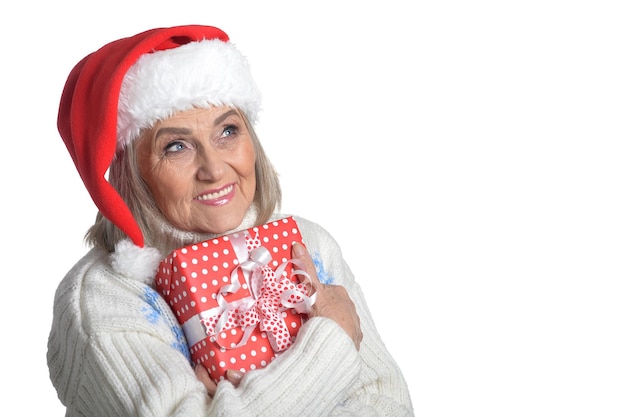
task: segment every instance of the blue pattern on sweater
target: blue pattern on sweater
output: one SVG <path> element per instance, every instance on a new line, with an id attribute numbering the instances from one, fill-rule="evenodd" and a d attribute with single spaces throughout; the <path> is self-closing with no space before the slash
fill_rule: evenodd
<path id="1" fill-rule="evenodd" d="M 312 254 L 312 259 L 315 266 L 316 272 L 318 278 L 322 284 L 333 284 L 335 281 L 334 277 L 329 274 L 326 270 L 320 254 L 316 252 Z"/>
<path id="2" fill-rule="evenodd" d="M 149 307 L 146 306 L 142 307 L 142 312 L 144 316 L 151 324 L 155 324 L 161 321 L 170 328 L 175 340 L 171 345 L 174 348 L 178 350 L 191 361 L 191 358 L 188 346 L 182 329 L 178 323 L 171 323 L 166 317 L 159 302 L 161 298 L 159 294 L 149 286 L 144 289 L 143 299 Z"/>

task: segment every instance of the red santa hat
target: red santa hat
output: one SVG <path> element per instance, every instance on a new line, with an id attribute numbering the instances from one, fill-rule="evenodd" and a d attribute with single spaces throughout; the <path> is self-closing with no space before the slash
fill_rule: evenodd
<path id="1" fill-rule="evenodd" d="M 79 173 L 94 202 L 102 214 L 124 232 L 137 246 L 144 247 L 144 237 L 130 210 L 122 198 L 106 179 L 106 174 L 117 150 L 129 145 L 146 128 L 178 111 L 199 107 L 227 105 L 240 109 L 252 123 L 256 122 L 261 100 L 261 95 L 251 76 L 247 60 L 229 40 L 228 35 L 217 27 L 193 25 L 154 29 L 112 42 L 85 57 L 71 71 L 62 94 L 58 117 L 58 128 Z"/>

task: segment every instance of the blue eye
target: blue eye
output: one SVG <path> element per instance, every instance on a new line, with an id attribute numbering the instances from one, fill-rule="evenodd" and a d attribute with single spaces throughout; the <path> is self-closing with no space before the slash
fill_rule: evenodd
<path id="1" fill-rule="evenodd" d="M 233 125 L 229 125 L 225 127 L 222 134 L 223 137 L 230 136 L 231 136 L 237 133 L 237 127 Z"/>
<path id="2" fill-rule="evenodd" d="M 180 151 L 184 149 L 184 145 L 182 142 L 178 141 L 173 141 L 175 142 L 170 142 L 165 148 L 165 152 L 168 153 L 174 153 Z"/>

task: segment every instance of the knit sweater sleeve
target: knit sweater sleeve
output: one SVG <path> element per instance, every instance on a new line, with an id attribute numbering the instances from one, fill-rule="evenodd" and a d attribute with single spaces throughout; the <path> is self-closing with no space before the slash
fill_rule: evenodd
<path id="1" fill-rule="evenodd" d="M 242 404 L 254 404 L 255 415 L 264 416 L 395 416 L 413 416 L 413 411 L 410 396 L 402 373 L 388 351 L 379 335 L 361 290 L 346 262 L 336 241 L 320 225 L 296 216 L 304 241 L 313 258 L 318 276 L 323 283 L 345 286 L 356 306 L 361 322 L 363 340 L 358 351 L 346 333 L 333 321 L 323 318 L 311 318 L 300 330 L 296 343 L 266 368 L 247 374 L 239 388 L 235 390 L 229 383 L 219 387 L 216 399 L 224 408 L 233 406 L 229 398 L 237 396 L 237 391 L 247 398 Z M 246 415 L 243 408 L 238 415 Z"/>
<path id="2" fill-rule="evenodd" d="M 149 286 L 138 280 L 118 275 L 111 266 L 108 255 L 94 250 L 80 261 L 61 283 L 56 293 L 53 323 L 48 346 L 48 361 L 51 379 L 63 404 L 67 407 L 67 416 L 298 416 L 411 416 L 412 412 L 409 396 L 402 375 L 380 340 L 359 289 L 331 237 L 312 223 L 300 220 L 303 236 L 318 265 L 320 275 L 334 278 L 337 284 L 345 285 L 357 306 L 364 335 L 360 351 L 356 350 L 351 340 L 339 326 L 329 319 L 315 318 L 308 320 L 300 330 L 296 343 L 264 368 L 246 373 L 238 389 L 226 381 L 221 382 L 213 399 L 208 396 L 204 387 L 197 379 L 190 364 L 188 349 L 178 323 L 164 300 Z"/>
<path id="3" fill-rule="evenodd" d="M 359 315 L 363 338 L 358 354 L 359 374 L 356 382 L 351 386 L 346 388 L 346 399 L 342 406 L 336 408 L 333 415 L 384 416 L 413 416 L 413 410 L 409 391 L 402 372 L 389 352 L 379 334 L 360 286 L 343 257 L 340 247 L 332 236 L 318 224 L 296 217 L 306 244 L 314 260 L 318 276 L 324 283 L 341 285 L 345 287 L 355 305 Z"/>

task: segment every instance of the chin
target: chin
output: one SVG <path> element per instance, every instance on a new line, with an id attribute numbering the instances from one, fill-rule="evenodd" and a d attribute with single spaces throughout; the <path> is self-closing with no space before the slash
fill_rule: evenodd
<path id="1" fill-rule="evenodd" d="M 226 218 L 222 220 L 217 222 L 213 222 L 206 228 L 208 233 L 219 234 L 223 234 L 232 230 L 236 228 L 241 224 L 243 220 L 243 216 L 239 218 Z"/>

